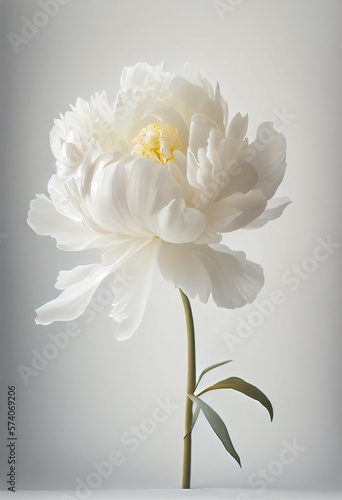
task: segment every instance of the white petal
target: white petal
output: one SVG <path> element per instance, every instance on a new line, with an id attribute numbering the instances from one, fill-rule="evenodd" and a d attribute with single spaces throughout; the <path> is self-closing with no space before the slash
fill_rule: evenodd
<path id="1" fill-rule="evenodd" d="M 230 232 L 244 227 L 263 213 L 267 204 L 264 194 L 260 189 L 255 191 L 250 191 L 245 194 L 240 193 L 236 193 L 211 204 L 207 208 L 204 213 L 206 217 L 207 223 L 206 230 L 209 232 Z"/>
<path id="2" fill-rule="evenodd" d="M 109 164 L 113 162 L 113 156 L 111 153 L 107 153 L 103 154 L 94 140 L 91 140 L 88 144 L 87 149 L 82 165 L 80 166 L 79 173 L 77 180 L 80 186 L 80 191 L 83 197 L 91 192 L 92 183 L 95 175 L 100 172 Z"/>
<path id="3" fill-rule="evenodd" d="M 207 117 L 203 116 L 204 115 L 195 114 L 192 118 L 190 126 L 189 137 L 189 148 L 196 156 L 198 149 L 207 147 L 210 134 L 211 130 L 216 130 L 219 132 L 218 139 L 220 139 L 223 137 L 217 126 L 215 122 Z M 220 144 L 217 142 L 217 146 Z"/>
<path id="4" fill-rule="evenodd" d="M 146 63 L 138 63 L 131 67 L 125 67 L 122 73 L 121 78 L 121 87 L 124 92 L 130 90 L 138 90 L 142 91 L 150 89 L 155 87 L 157 81 L 161 81 L 164 76 L 163 69 L 163 65 L 155 66 L 151 66 Z"/>
<path id="5" fill-rule="evenodd" d="M 168 281 L 174 284 L 174 286 L 183 290 L 189 298 L 193 298 L 198 295 L 199 299 L 203 302 L 207 302 L 211 291 L 211 280 L 202 262 L 201 257 L 203 249 L 210 248 L 206 246 L 190 244 L 179 245 L 161 242 L 157 256 L 158 263 L 162 276 Z"/>
<path id="6" fill-rule="evenodd" d="M 82 162 L 84 156 L 82 152 L 77 145 L 72 142 L 64 142 L 62 146 L 61 145 L 60 155 L 56 162 L 56 166 L 58 175 L 62 176 L 66 176 L 71 175 L 76 171 L 78 167 Z"/>
<path id="7" fill-rule="evenodd" d="M 192 119 L 190 130 L 189 146 L 187 157 L 187 177 L 190 185 L 199 190 L 199 195 L 193 198 L 193 202 L 197 208 L 203 208 L 213 198 L 215 198 L 225 185 L 227 176 L 227 172 L 223 169 L 223 165 L 219 153 L 219 146 L 223 136 L 213 121 L 201 115 L 195 115 Z"/>
<path id="8" fill-rule="evenodd" d="M 177 74 L 175 74 L 171 79 L 169 83 L 169 89 L 172 93 L 172 95 L 169 102 L 174 102 L 175 108 L 182 116 L 186 123 L 188 124 L 193 114 L 197 113 L 206 116 L 214 121 L 223 133 L 224 129 L 224 125 L 223 121 L 224 117 L 224 111 L 222 107 L 221 101 L 216 101 L 209 97 L 206 91 L 200 86 L 194 84 Z"/>
<path id="9" fill-rule="evenodd" d="M 281 216 L 284 210 L 291 202 L 286 196 L 281 198 L 271 199 L 268 203 L 265 211 L 256 219 L 244 227 L 247 229 L 254 229 L 259 228 L 263 226 L 271 220 L 275 220 Z"/>
<path id="10" fill-rule="evenodd" d="M 55 299 L 36 310 L 37 314 L 36 323 L 46 325 L 56 321 L 69 321 L 75 319 L 84 312 L 98 286 L 102 281 L 112 270 L 112 266 L 104 267 L 101 263 L 90 267 L 91 273 L 85 277 L 83 275 L 84 268 L 81 272 L 76 268 L 73 273 L 83 278 L 78 282 L 66 289 Z M 65 275 L 62 279 L 66 285 Z"/>
<path id="11" fill-rule="evenodd" d="M 67 133 L 66 132 L 65 125 L 63 117 L 61 118 L 63 119 L 55 119 L 54 121 L 54 125 L 50 132 L 50 145 L 52 152 L 57 160 L 60 154 L 61 146 L 65 138 Z"/>
<path id="12" fill-rule="evenodd" d="M 174 154 L 174 159 L 169 161 L 166 166 L 177 183 L 181 187 L 181 191 L 185 197 L 185 192 L 189 189 L 193 189 L 189 185 L 187 181 L 187 163 L 186 156 L 180 151 L 176 150 L 173 154 Z"/>
<path id="13" fill-rule="evenodd" d="M 45 195 L 41 195 L 30 202 L 30 208 L 27 221 L 30 227 L 39 235 L 48 235 L 56 239 L 58 249 L 73 251 L 80 250 L 90 247 L 92 243 L 102 235 L 91 230 L 86 227 L 80 222 L 71 219 L 58 212 L 52 202 Z"/>
<path id="14" fill-rule="evenodd" d="M 168 105 L 161 101 L 153 101 L 146 104 L 144 111 L 144 118 L 145 122 L 153 123 L 158 122 L 170 125 L 177 129 L 178 137 L 180 141 L 180 146 L 185 153 L 188 145 L 189 137 L 189 132 L 188 127 L 181 116 L 172 106 Z"/>
<path id="15" fill-rule="evenodd" d="M 115 279 L 113 288 L 114 294 L 114 300 L 113 309 L 111 315 L 118 324 L 118 327 L 114 334 L 116 340 L 125 340 L 131 337 L 137 329 L 141 321 L 145 309 L 151 286 L 153 271 L 153 264 L 158 241 L 154 240 L 128 260 L 115 273 Z"/>
<path id="16" fill-rule="evenodd" d="M 180 197 L 181 191 L 179 186 L 168 169 L 144 157 L 139 157 L 132 162 L 129 172 L 126 188 L 126 196 L 128 212 L 139 227 L 145 231 L 156 234 L 156 226 L 157 214 L 167 205 L 173 200 Z"/>
<path id="17" fill-rule="evenodd" d="M 58 173 L 62 175 L 69 175 L 76 167 L 87 147 L 87 144 L 91 139 L 96 140 L 103 152 L 108 152 L 112 150 L 117 139 L 115 134 L 114 113 L 114 109 L 108 102 L 105 92 L 101 94 L 96 94 L 92 97 L 89 103 L 78 97 L 75 106 L 70 106 L 72 111 L 67 111 L 64 116 L 61 114 L 61 119 L 55 120 L 55 124 L 50 133 L 50 143 L 53 153 L 58 160 Z M 66 143 L 72 143 L 77 146 L 77 150 L 68 147 L 66 151 L 62 145 Z"/>
<path id="18" fill-rule="evenodd" d="M 145 238 L 128 238 L 117 240 L 104 251 L 102 258 L 102 260 L 105 266 L 115 264 L 115 269 L 119 268 L 126 260 L 134 255 L 147 245 L 148 245 L 153 241 L 153 237 L 143 239 Z"/>
<path id="19" fill-rule="evenodd" d="M 147 240 L 127 240 L 119 243 L 104 254 L 103 263 L 83 266 L 80 266 L 70 271 L 63 271 L 57 279 L 56 288 L 66 288 L 58 297 L 38 309 L 36 322 L 39 324 L 49 324 L 55 321 L 69 321 L 74 319 L 83 313 L 90 301 L 95 291 L 104 278 L 124 264 L 129 258 L 133 256 L 149 243 Z"/>
<path id="20" fill-rule="evenodd" d="M 239 113 L 236 114 L 231 123 L 226 134 L 225 139 L 221 141 L 219 148 L 219 152 L 221 159 L 223 165 L 228 172 L 232 174 L 231 169 L 234 164 L 238 161 L 240 153 L 247 144 L 248 140 L 244 137 L 247 129 L 248 123 L 248 115 L 243 116 Z"/>
<path id="21" fill-rule="evenodd" d="M 235 193 L 241 193 L 245 194 L 252 189 L 256 189 L 255 186 L 258 180 L 258 175 L 254 167 L 248 163 L 243 161 L 240 161 L 235 164 L 231 166 L 227 173 L 227 179 L 226 186 L 222 190 L 219 195 L 217 199 L 227 197 Z"/>
<path id="22" fill-rule="evenodd" d="M 92 274 L 98 269 L 101 264 L 90 264 L 86 265 L 77 266 L 77 267 L 70 270 L 62 270 L 59 274 L 55 286 L 56 289 L 63 290 L 72 286 L 85 279 Z"/>
<path id="23" fill-rule="evenodd" d="M 210 245 L 218 243 L 220 243 L 222 239 L 222 235 L 217 233 L 213 233 L 215 234 L 205 234 L 203 235 L 195 241 L 193 243 L 197 245 Z"/>
<path id="24" fill-rule="evenodd" d="M 186 208 L 184 199 L 176 199 L 171 201 L 168 205 L 161 210 L 158 215 L 158 220 L 159 228 L 157 234 L 159 237 L 165 241 L 173 243 L 186 243 L 194 241 L 199 238 L 203 231 L 205 226 L 205 219 L 203 214 L 199 210 L 192 208 Z"/>
<path id="25" fill-rule="evenodd" d="M 70 196 L 70 189 L 68 185 L 71 182 L 75 183 L 73 178 L 67 178 L 61 177 L 57 175 L 52 175 L 48 182 L 47 188 L 52 202 L 58 212 L 63 215 L 75 221 L 82 222 L 83 217 L 79 205 L 79 200 L 80 196 L 77 192 Z"/>
<path id="26" fill-rule="evenodd" d="M 217 105 L 218 107 L 218 105 L 222 108 L 223 112 L 223 124 L 225 128 L 228 122 L 229 113 L 228 104 L 224 99 L 222 95 L 221 95 L 219 83 L 217 81 L 217 84 L 215 90 L 215 94 L 214 99 Z"/>
<path id="27" fill-rule="evenodd" d="M 243 116 L 239 113 L 237 113 L 234 117 L 229 126 L 228 133 L 230 135 L 238 142 L 242 141 L 246 134 L 248 125 L 248 115 Z"/>
<path id="28" fill-rule="evenodd" d="M 137 224 L 133 218 L 127 205 L 126 193 L 127 187 L 127 180 L 129 171 L 123 162 L 108 165 L 94 176 L 91 183 L 90 194 L 84 198 L 82 205 L 82 209 L 87 215 L 90 221 L 93 221 L 94 226 L 100 228 L 105 232 L 126 234 L 128 236 L 146 236 L 141 228 Z"/>
<path id="29" fill-rule="evenodd" d="M 193 298 L 197 295 L 202 302 L 207 302 L 210 292 L 217 306 L 234 309 L 254 300 L 264 283 L 262 268 L 257 264 L 247 261 L 243 252 L 234 252 L 222 245 L 214 245 L 210 246 L 189 244 L 185 245 L 176 245 L 161 243 L 158 254 L 158 263 L 163 277 L 181 289 L 189 298 Z"/>
<path id="30" fill-rule="evenodd" d="M 184 69 L 180 73 L 181 77 L 182 76 L 192 83 L 201 86 L 205 91 L 208 96 L 213 100 L 215 96 L 213 88 L 209 81 L 207 80 L 197 68 L 196 66 L 191 63 L 187 62 L 184 67 Z"/>
<path id="31" fill-rule="evenodd" d="M 246 150 L 242 151 L 242 157 L 247 155 L 245 159 L 250 162 L 257 172 L 259 177 L 258 181 L 254 189 L 261 189 L 264 193 L 267 201 L 273 196 L 284 176 L 286 165 L 286 142 L 284 136 L 273 128 L 272 123 L 266 122 L 261 124 L 258 128 L 256 140 L 250 144 Z"/>

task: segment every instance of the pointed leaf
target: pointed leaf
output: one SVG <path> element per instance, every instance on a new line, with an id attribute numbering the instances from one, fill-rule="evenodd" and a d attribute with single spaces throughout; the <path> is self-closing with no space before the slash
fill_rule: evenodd
<path id="1" fill-rule="evenodd" d="M 193 414 L 192 421 L 192 423 L 190 431 L 186 434 L 185 434 L 184 438 L 190 433 L 191 433 L 198 418 L 201 409 L 198 404 Z"/>
<path id="2" fill-rule="evenodd" d="M 232 361 L 233 360 L 226 360 L 212 365 L 203 370 L 198 379 L 195 389 L 197 388 L 202 378 L 205 374 L 211 370 L 228 363 Z"/>
<path id="3" fill-rule="evenodd" d="M 205 389 L 198 394 L 199 396 L 209 391 L 220 389 L 232 389 L 240 392 L 251 398 L 256 400 L 259 402 L 266 408 L 270 415 L 271 422 L 273 418 L 273 408 L 271 403 L 264 393 L 256 387 L 252 385 L 240 378 L 236 377 L 230 377 L 215 384 Z"/>
<path id="4" fill-rule="evenodd" d="M 225 424 L 219 415 L 207 404 L 202 400 L 195 396 L 188 393 L 188 397 L 198 405 L 203 412 L 210 425 L 215 433 L 219 438 L 228 452 L 238 463 L 241 468 L 241 463 L 240 458 L 235 449 L 230 438 L 227 428 Z"/>

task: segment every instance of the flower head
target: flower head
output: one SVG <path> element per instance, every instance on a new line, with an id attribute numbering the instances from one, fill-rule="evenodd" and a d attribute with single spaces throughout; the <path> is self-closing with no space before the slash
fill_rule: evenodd
<path id="1" fill-rule="evenodd" d="M 167 74 L 161 66 L 153 67 L 140 63 L 123 71 L 120 90 L 113 106 L 109 105 L 104 94 L 96 94 L 89 104 L 79 98 L 74 109 L 56 122 L 51 134 L 51 146 L 56 159 L 57 170 L 48 184 L 49 197 L 41 195 L 31 202 L 28 223 L 38 234 L 49 235 L 56 239 L 58 248 L 71 251 L 93 248 L 102 250 L 102 262 L 60 272 L 56 285 L 62 292 L 59 297 L 38 309 L 37 323 L 48 324 L 57 320 L 72 320 L 84 311 L 102 280 L 110 274 L 114 274 L 114 301 L 111 315 L 117 323 L 116 336 L 121 339 L 129 338 L 139 326 L 151 284 L 153 262 L 157 261 L 161 273 L 165 279 L 182 289 L 187 296 L 206 302 L 210 295 L 219 307 L 236 308 L 254 300 L 263 284 L 263 273 L 260 266 L 247 260 L 242 252 L 235 252 L 220 243 L 223 234 L 242 228 L 257 228 L 280 216 L 288 203 L 287 199 L 272 199 L 285 173 L 285 139 L 267 121 L 259 126 L 256 139 L 250 144 L 246 136 L 248 118 L 238 114 L 229 122 L 227 105 L 221 95 L 218 84 L 214 89 L 198 71 L 187 65 L 182 73 Z M 106 123 L 100 135 L 96 133 L 99 123 Z"/>

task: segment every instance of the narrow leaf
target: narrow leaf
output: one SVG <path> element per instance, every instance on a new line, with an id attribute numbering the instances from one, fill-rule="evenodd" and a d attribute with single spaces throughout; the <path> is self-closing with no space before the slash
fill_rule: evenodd
<path id="1" fill-rule="evenodd" d="M 190 431 L 186 434 L 185 434 L 184 438 L 189 434 L 191 433 L 198 418 L 201 409 L 198 404 L 193 414 L 192 421 L 192 423 Z"/>
<path id="2" fill-rule="evenodd" d="M 219 438 L 228 452 L 238 463 L 241 468 L 241 463 L 240 458 L 235 449 L 230 438 L 227 428 L 225 424 L 219 415 L 207 404 L 202 400 L 194 395 L 188 394 L 188 396 L 192 401 L 196 402 L 198 406 L 203 412 L 210 425 L 215 433 Z"/>
<path id="3" fill-rule="evenodd" d="M 226 360 L 212 365 L 203 370 L 198 379 L 195 389 L 197 388 L 202 378 L 205 374 L 211 370 L 228 363 L 232 361 L 233 360 Z"/>
<path id="4" fill-rule="evenodd" d="M 270 401 L 263 392 L 256 387 L 252 385 L 240 378 L 236 377 L 231 377 L 221 381 L 205 389 L 198 394 L 199 396 L 209 391 L 220 389 L 232 389 L 240 392 L 253 399 L 258 401 L 263 406 L 266 408 L 270 415 L 271 422 L 273 418 L 273 409 L 272 405 Z"/>

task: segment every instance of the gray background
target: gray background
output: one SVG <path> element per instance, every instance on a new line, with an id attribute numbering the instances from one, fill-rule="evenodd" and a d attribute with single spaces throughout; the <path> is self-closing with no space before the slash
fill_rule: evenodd
<path id="1" fill-rule="evenodd" d="M 290 196 L 293 202 L 282 218 L 255 232 L 242 231 L 223 239 L 232 248 L 246 251 L 248 258 L 263 265 L 267 281 L 258 301 L 267 301 L 276 288 L 287 298 L 244 339 L 236 335 L 239 322 L 252 320 L 255 304 L 236 311 L 219 310 L 210 300 L 206 306 L 194 300 L 199 369 L 220 360 L 234 358 L 234 362 L 207 377 L 209 382 L 232 375 L 243 377 L 264 390 L 275 406 L 275 421 L 270 425 L 266 412 L 256 403 L 234 393 L 208 394 L 206 400 L 224 417 L 244 465 L 240 471 L 201 417 L 194 433 L 193 487 L 248 487 L 251 475 L 279 460 L 285 442 L 296 440 L 304 450 L 267 484 L 267 488 L 340 489 L 341 421 L 341 247 L 336 250 L 293 289 L 282 275 L 293 276 L 292 266 L 309 262 L 320 238 L 342 243 L 340 216 L 341 204 L 341 137 L 340 133 L 342 45 L 342 2 L 330 0 L 222 0 L 224 11 L 212 0 L 111 0 L 70 0 L 15 52 L 7 34 L 21 34 L 24 19 L 32 20 L 42 8 L 35 0 L 1 0 L 0 22 L 1 36 L 1 158 L 0 255 L 1 295 L 0 486 L 5 489 L 6 457 L 6 385 L 17 385 L 18 489 L 76 489 L 78 478 L 84 480 L 95 470 L 91 462 L 107 460 L 113 450 L 121 451 L 125 461 L 99 486 L 104 489 L 153 488 L 176 488 L 180 486 L 186 362 L 186 339 L 182 307 L 177 291 L 155 274 L 153 288 L 142 323 L 134 338 L 122 344 L 111 336 L 112 325 L 104 310 L 87 322 L 81 318 L 76 323 L 81 332 L 25 384 L 17 371 L 20 365 L 31 367 L 34 350 L 41 354 L 51 341 L 49 334 L 65 332 L 66 324 L 58 323 L 45 327 L 34 326 L 35 309 L 57 295 L 53 287 L 58 271 L 94 260 L 93 253 L 76 254 L 60 252 L 51 238 L 38 237 L 26 224 L 29 203 L 36 193 L 44 193 L 54 165 L 47 138 L 54 119 L 80 96 L 88 100 L 92 92 L 106 90 L 110 100 L 117 94 L 121 69 L 140 60 L 155 64 L 165 61 L 165 70 L 174 71 L 188 61 L 195 63 L 212 83 L 220 82 L 222 93 L 229 102 L 231 117 L 237 110 L 250 115 L 249 137 L 253 137 L 258 123 L 276 117 L 285 107 L 291 118 L 276 121 L 288 139 L 288 169 L 279 194 Z M 178 407 L 131 453 L 120 436 L 152 416 L 158 400 L 167 397 Z M 234 346 L 229 334 L 241 340 Z M 95 310 L 102 295 L 90 307 Z"/>

